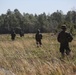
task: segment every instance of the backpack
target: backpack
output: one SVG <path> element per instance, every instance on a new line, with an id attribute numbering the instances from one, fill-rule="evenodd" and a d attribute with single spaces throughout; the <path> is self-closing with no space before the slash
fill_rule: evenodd
<path id="1" fill-rule="evenodd" d="M 39 34 L 40 39 L 42 39 L 42 34 Z"/>
<path id="2" fill-rule="evenodd" d="M 73 38 L 71 34 L 70 33 L 66 34 L 68 35 L 68 42 L 72 42 Z"/>

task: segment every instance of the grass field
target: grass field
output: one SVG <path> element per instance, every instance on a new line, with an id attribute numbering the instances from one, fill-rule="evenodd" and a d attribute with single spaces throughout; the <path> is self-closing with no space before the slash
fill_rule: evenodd
<path id="1" fill-rule="evenodd" d="M 43 43 L 42 47 L 37 48 L 36 45 L 35 39 L 34 36 L 36 35 L 32 34 L 25 34 L 25 36 L 21 38 L 21 37 L 18 36 L 20 35 L 17 35 L 15 41 L 13 41 L 9 38 L 11 38 L 10 35 L 0 35 L 0 75 L 76 75 L 76 38 L 74 35 L 74 40 L 70 43 L 70 47 L 72 51 L 70 56 L 66 56 L 66 58 L 64 59 L 60 59 L 61 56 L 59 50 L 59 44 L 56 39 L 57 38 L 56 35 L 52 35 L 49 33 L 47 34 L 43 34 L 43 36 L 42 43 Z"/>

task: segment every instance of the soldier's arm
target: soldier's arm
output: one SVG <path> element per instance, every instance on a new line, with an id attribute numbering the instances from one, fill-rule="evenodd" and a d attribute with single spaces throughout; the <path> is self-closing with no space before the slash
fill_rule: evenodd
<path id="1" fill-rule="evenodd" d="M 41 40 L 43 36 L 42 35 L 41 33 Z"/>
<path id="2" fill-rule="evenodd" d="M 57 37 L 57 41 L 60 42 L 60 32 Z"/>
<path id="3" fill-rule="evenodd" d="M 35 39 L 37 39 L 37 33 L 35 36 Z"/>
<path id="4" fill-rule="evenodd" d="M 72 34 L 69 33 L 68 38 L 69 38 L 69 42 L 71 42 L 73 39 Z"/>

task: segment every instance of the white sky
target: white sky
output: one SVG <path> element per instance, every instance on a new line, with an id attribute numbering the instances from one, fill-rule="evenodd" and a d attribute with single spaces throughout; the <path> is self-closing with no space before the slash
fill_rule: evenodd
<path id="1" fill-rule="evenodd" d="M 65 15 L 69 10 L 74 10 L 72 9 L 76 10 L 76 0 L 0 0 L 0 14 L 4 13 L 5 14 L 9 8 L 12 12 L 14 9 L 18 9 L 21 13 L 26 12 L 24 13 L 29 13 L 36 14 L 34 13 L 39 14 L 40 14 L 44 12 L 47 14 L 50 13 L 50 14 L 58 10 L 62 10 Z"/>

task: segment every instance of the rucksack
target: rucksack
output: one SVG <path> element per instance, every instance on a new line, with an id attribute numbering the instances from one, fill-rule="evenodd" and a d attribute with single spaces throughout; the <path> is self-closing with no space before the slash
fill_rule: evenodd
<path id="1" fill-rule="evenodd" d="M 42 34 L 39 34 L 40 39 L 42 39 Z"/>
<path id="2" fill-rule="evenodd" d="M 73 38 L 71 34 L 69 32 L 68 34 L 68 42 L 72 42 Z"/>

